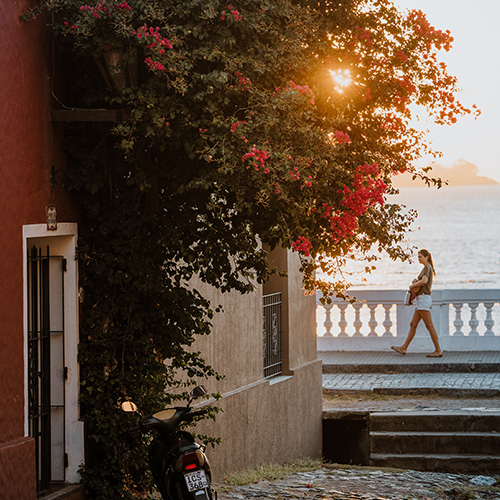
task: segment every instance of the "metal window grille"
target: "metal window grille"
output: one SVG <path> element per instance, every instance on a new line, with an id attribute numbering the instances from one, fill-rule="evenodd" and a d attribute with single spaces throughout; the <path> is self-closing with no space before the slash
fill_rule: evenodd
<path id="1" fill-rule="evenodd" d="M 41 248 L 34 246 L 28 252 L 28 298 L 28 403 L 29 435 L 35 439 L 36 459 L 37 489 L 38 495 L 48 491 L 52 481 L 64 481 L 65 466 L 64 419 L 64 381 L 66 372 L 64 366 L 64 308 L 63 273 L 65 269 L 65 260 L 61 257 L 50 256 L 48 246 L 44 255 Z"/>
<path id="2" fill-rule="evenodd" d="M 282 371 L 282 353 L 281 338 L 282 334 L 281 327 L 281 313 L 282 297 L 280 292 L 263 296 L 263 347 L 264 369 L 264 377 L 267 378 L 280 374 Z"/>

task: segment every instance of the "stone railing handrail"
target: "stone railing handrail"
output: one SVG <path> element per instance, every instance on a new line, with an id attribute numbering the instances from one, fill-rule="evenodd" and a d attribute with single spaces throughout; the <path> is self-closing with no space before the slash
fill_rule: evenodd
<path id="1" fill-rule="evenodd" d="M 409 324 L 414 312 L 414 306 L 404 306 L 405 290 L 353 290 L 348 293 L 358 300 L 353 304 L 340 299 L 333 299 L 331 304 L 320 304 L 320 296 L 317 297 L 317 318 L 318 350 L 323 351 L 374 351 L 387 349 L 392 345 L 402 343 L 408 332 Z M 432 311 L 433 321 L 439 336 L 442 349 L 451 351 L 500 350 L 500 289 L 446 289 L 432 291 L 433 306 Z M 423 322 L 419 326 L 411 348 L 415 351 L 426 351 L 433 347 Z"/>

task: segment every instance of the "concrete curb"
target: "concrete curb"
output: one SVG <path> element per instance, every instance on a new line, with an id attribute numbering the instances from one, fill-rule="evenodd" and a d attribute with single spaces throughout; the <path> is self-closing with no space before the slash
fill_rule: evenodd
<path id="1" fill-rule="evenodd" d="M 496 363 L 435 363 L 409 364 L 390 364 L 386 363 L 382 364 L 323 364 L 323 374 L 358 373 L 388 373 L 386 374 L 409 373 L 496 373 L 500 372 L 500 364 Z"/>
<path id="2" fill-rule="evenodd" d="M 500 390 L 496 389 L 483 389 L 439 388 L 378 388 L 374 387 L 369 389 L 323 389 L 323 394 L 340 396 L 345 395 L 360 395 L 369 394 L 392 395 L 434 395 L 456 397 L 470 397 L 487 398 L 500 396 Z"/>

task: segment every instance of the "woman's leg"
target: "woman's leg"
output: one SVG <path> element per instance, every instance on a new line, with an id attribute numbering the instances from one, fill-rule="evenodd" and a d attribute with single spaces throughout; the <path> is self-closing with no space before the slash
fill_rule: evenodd
<path id="1" fill-rule="evenodd" d="M 392 349 L 402 354 L 406 354 L 407 349 L 414 337 L 419 323 L 422 317 L 421 315 L 422 311 L 415 310 L 413 317 L 410 324 L 410 329 L 406 339 L 403 345 L 398 347 Z"/>
<path id="2" fill-rule="evenodd" d="M 433 324 L 431 313 L 430 311 L 420 311 L 421 317 L 424 321 L 425 325 L 429 332 L 433 343 L 435 347 L 435 351 L 431 354 L 442 355 L 442 351 L 439 344 L 438 335 Z"/>

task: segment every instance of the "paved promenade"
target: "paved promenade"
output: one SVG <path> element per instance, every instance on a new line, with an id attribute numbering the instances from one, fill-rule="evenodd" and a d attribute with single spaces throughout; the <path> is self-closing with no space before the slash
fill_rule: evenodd
<path id="1" fill-rule="evenodd" d="M 397 391 L 406 390 L 414 392 L 418 390 L 425 390 L 459 391 L 475 393 L 480 393 L 486 396 L 500 395 L 500 373 L 476 373 L 472 374 L 456 373 L 431 373 L 417 374 L 413 373 L 393 374 L 342 374 L 323 374 L 323 387 L 325 391 L 359 391 L 390 390 Z"/>
<path id="2" fill-rule="evenodd" d="M 390 352 L 320 352 L 318 356 L 323 362 L 323 388 L 326 393 L 358 392 L 404 393 L 417 394 L 436 393 L 463 396 L 500 396 L 500 350 L 493 352 L 445 352 L 443 358 L 427 358 L 423 353 L 409 353 L 405 356 Z"/>
<path id="3" fill-rule="evenodd" d="M 392 369 L 400 371 L 414 367 L 434 367 L 435 370 L 443 370 L 448 371 L 449 366 L 461 367 L 467 370 L 474 370 L 479 371 L 486 367 L 496 365 L 500 368 L 500 340 L 499 342 L 498 351 L 445 352 L 442 358 L 427 358 L 425 353 L 415 353 L 410 351 L 405 355 L 399 354 L 390 350 L 381 352 L 349 352 L 345 351 L 337 352 L 318 352 L 318 358 L 322 360 L 325 366 L 333 366 L 340 367 L 348 365 L 352 368 L 358 366 L 382 367 L 386 369 Z"/>

